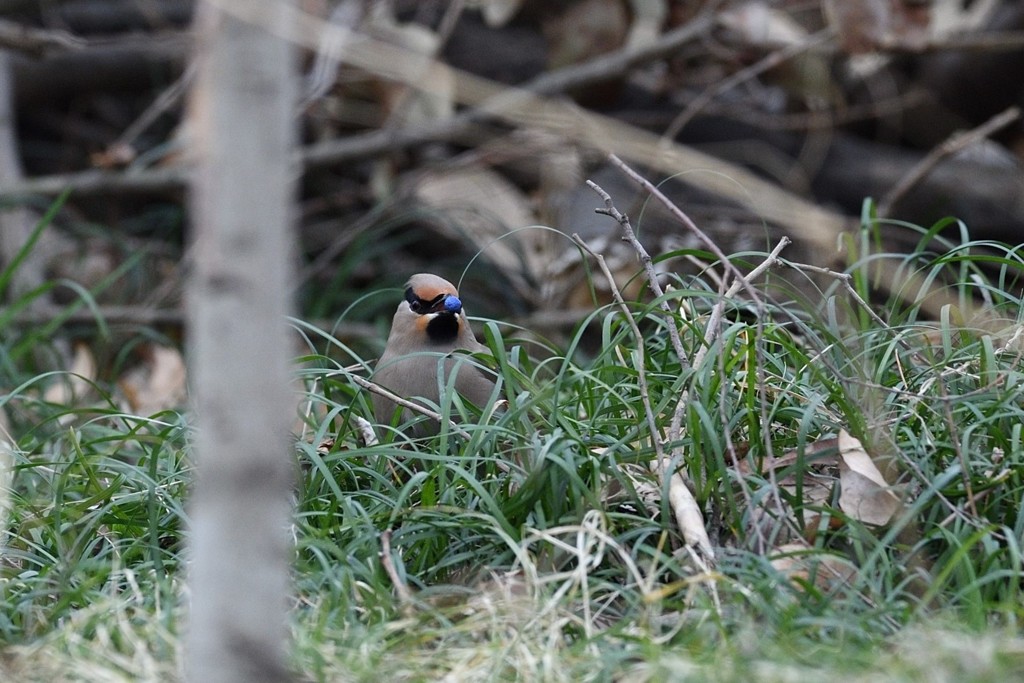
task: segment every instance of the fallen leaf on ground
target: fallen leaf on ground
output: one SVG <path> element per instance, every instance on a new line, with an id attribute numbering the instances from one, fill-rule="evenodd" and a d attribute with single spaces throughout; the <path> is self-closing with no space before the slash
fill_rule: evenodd
<path id="1" fill-rule="evenodd" d="M 839 504 L 842 511 L 854 519 L 867 524 L 881 526 L 889 523 L 900 506 L 900 501 L 875 465 L 871 457 L 856 438 L 841 429 L 839 437 L 840 463 L 840 495 Z"/>
<path id="2" fill-rule="evenodd" d="M 63 405 L 72 405 L 76 399 L 80 399 L 88 392 L 96 378 L 97 368 L 96 361 L 89 347 L 83 343 L 77 343 L 74 347 L 74 355 L 71 366 L 65 375 L 57 378 L 55 382 L 48 387 L 44 393 L 44 401 L 54 404 Z"/>
<path id="3" fill-rule="evenodd" d="M 180 406 L 186 401 L 186 366 L 181 353 L 176 349 L 169 347 L 152 344 L 143 349 L 144 362 L 123 375 L 118 384 L 127 399 L 132 412 L 139 415 L 148 416 Z"/>
<path id="4" fill-rule="evenodd" d="M 804 543 L 796 542 L 778 546 L 772 554 L 770 561 L 773 567 L 792 581 L 812 582 L 818 587 L 827 590 L 849 583 L 856 574 L 856 568 L 846 559 L 816 550 Z"/>

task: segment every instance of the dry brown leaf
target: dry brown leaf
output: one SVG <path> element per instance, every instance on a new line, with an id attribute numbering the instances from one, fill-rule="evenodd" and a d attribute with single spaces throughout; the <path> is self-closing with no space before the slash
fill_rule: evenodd
<path id="1" fill-rule="evenodd" d="M 871 457 L 856 438 L 841 430 L 839 436 L 840 464 L 840 495 L 839 504 L 842 511 L 854 519 L 867 524 L 881 526 L 889 523 L 900 507 L 900 501 L 875 465 Z"/>
<path id="2" fill-rule="evenodd" d="M 97 368 L 96 361 L 89 347 L 83 343 L 76 343 L 74 347 L 74 355 L 71 366 L 66 375 L 58 377 L 55 382 L 48 387 L 44 393 L 44 401 L 60 405 L 72 405 L 76 399 L 80 399 L 91 389 L 92 383 L 96 380 Z"/>
<path id="3" fill-rule="evenodd" d="M 705 527 L 705 521 L 701 509 L 686 484 L 685 478 L 679 472 L 667 473 L 659 469 L 659 473 L 662 477 L 669 476 L 668 493 L 669 503 L 679 530 L 682 534 L 687 545 L 700 550 L 706 560 L 714 560 L 715 554 Z M 668 462 L 664 462 L 662 466 L 667 466 Z"/>
<path id="4" fill-rule="evenodd" d="M 561 14 L 550 17 L 543 25 L 543 33 L 549 45 L 548 61 L 551 68 L 559 68 L 583 62 L 621 47 L 626 41 L 630 20 L 626 5 L 620 0 L 581 0 L 572 4 Z"/>
<path id="5" fill-rule="evenodd" d="M 123 375 L 118 384 L 125 396 L 132 412 L 139 415 L 148 416 L 181 406 L 186 401 L 187 374 L 184 360 L 180 352 L 176 349 L 155 344 L 151 344 L 143 348 L 144 362 Z"/>
<path id="6" fill-rule="evenodd" d="M 669 9 L 666 0 L 630 0 L 630 5 L 632 12 L 632 21 L 627 40 L 627 46 L 632 49 L 638 49 L 653 43 L 659 36 L 667 18 Z"/>
<path id="7" fill-rule="evenodd" d="M 765 2 L 755 1 L 744 4 L 719 14 L 718 19 L 722 26 L 736 33 L 740 40 L 748 44 L 766 49 L 774 49 L 803 43 L 807 37 L 807 31 L 786 13 L 771 7 Z"/>
<path id="8" fill-rule="evenodd" d="M 930 19 L 930 9 L 926 4 L 903 2 L 899 0 L 826 0 L 823 6 L 827 20 L 838 34 L 841 48 L 849 55 L 861 55 L 873 52 L 886 43 L 921 44 L 928 38 Z"/>
<path id="9" fill-rule="evenodd" d="M 499 28 L 507 24 L 518 12 L 523 4 L 523 0 L 476 0 L 470 5 L 478 7 L 487 25 L 492 28 Z"/>
<path id="10" fill-rule="evenodd" d="M 810 582 L 812 578 L 815 585 L 825 590 L 829 590 L 848 583 L 856 574 L 856 567 L 846 560 L 837 556 L 813 550 L 807 543 L 797 542 L 779 545 L 771 555 L 770 564 L 778 571 L 794 582 Z"/>

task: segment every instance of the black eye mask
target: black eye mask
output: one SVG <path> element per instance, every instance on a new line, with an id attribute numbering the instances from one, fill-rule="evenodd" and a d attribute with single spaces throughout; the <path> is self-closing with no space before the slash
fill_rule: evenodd
<path id="1" fill-rule="evenodd" d="M 405 291 L 405 298 L 413 312 L 422 315 L 431 313 L 448 312 L 455 314 L 461 310 L 461 301 L 454 295 L 442 293 L 428 301 L 417 296 L 411 287 Z"/>

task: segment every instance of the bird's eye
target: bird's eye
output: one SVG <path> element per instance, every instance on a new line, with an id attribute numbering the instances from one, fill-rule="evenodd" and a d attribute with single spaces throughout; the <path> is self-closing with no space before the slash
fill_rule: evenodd
<path id="1" fill-rule="evenodd" d="M 423 313 L 423 303 L 421 299 L 415 295 L 414 290 L 410 287 L 405 290 L 405 298 L 409 305 L 411 310 L 415 313 Z"/>

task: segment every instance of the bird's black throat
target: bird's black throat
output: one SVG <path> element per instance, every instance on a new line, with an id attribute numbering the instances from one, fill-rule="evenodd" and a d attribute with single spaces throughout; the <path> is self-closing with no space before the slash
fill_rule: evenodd
<path id="1" fill-rule="evenodd" d="M 436 315 L 433 319 L 429 321 L 426 327 L 428 338 L 431 342 L 436 344 L 449 343 L 455 341 L 458 336 L 460 322 L 455 314 L 451 313 L 441 313 Z"/>

